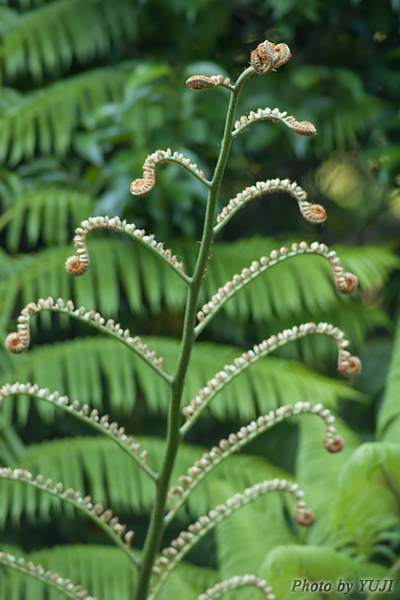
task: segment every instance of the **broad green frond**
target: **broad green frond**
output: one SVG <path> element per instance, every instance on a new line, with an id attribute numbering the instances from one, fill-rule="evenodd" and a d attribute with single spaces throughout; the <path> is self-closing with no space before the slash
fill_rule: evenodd
<path id="1" fill-rule="evenodd" d="M 388 555 L 393 561 L 396 555 L 390 543 L 398 544 L 400 540 L 400 520 L 399 516 L 400 498 L 400 445 L 390 443 L 376 442 L 366 443 L 356 449 L 348 461 L 344 466 L 340 475 L 338 489 L 333 510 L 332 521 L 335 534 L 332 540 L 337 548 L 345 546 L 349 552 L 357 557 L 365 560 L 378 553 Z"/>
<path id="2" fill-rule="evenodd" d="M 301 600 L 326 600 L 324 599 L 335 600 L 339 597 L 336 590 L 336 583 L 339 579 L 353 584 L 353 589 L 357 589 L 359 578 L 380 579 L 388 572 L 384 567 L 374 564 L 369 564 L 355 561 L 343 553 L 339 553 L 329 548 L 318 546 L 279 546 L 272 550 L 269 554 L 260 570 L 259 575 L 265 578 L 272 587 L 276 597 L 282 600 L 289 600 L 295 598 Z M 305 579 L 310 582 L 332 582 L 332 592 L 328 594 L 315 592 L 302 594 L 291 591 L 295 579 L 301 580 Z"/>
<path id="3" fill-rule="evenodd" d="M 80 584 L 92 595 L 105 600 L 129 600 L 134 583 L 135 572 L 128 558 L 124 556 L 120 549 L 116 549 L 111 546 L 93 545 L 75 545 L 58 546 L 25 554 L 18 547 L 4 547 L 4 551 L 10 552 L 19 557 L 24 557 L 27 562 L 31 560 L 35 565 L 40 564 L 46 570 L 51 570 L 64 578 L 69 578 L 75 585 Z M 45 585 L 15 571 L 6 569 L 0 579 L 0 597 L 15 600 L 37 600 L 44 597 L 45 591 Z M 50 591 L 47 599 L 52 600 L 61 600 L 64 596 L 57 591 Z"/>
<path id="4" fill-rule="evenodd" d="M 0 160 L 4 161 L 8 160 L 11 165 L 15 165 L 22 159 L 32 159 L 37 148 L 43 154 L 54 154 L 62 157 L 69 148 L 72 134 L 80 121 L 89 117 L 100 107 L 113 100 L 121 99 L 127 64 L 116 67 L 101 68 L 52 83 L 36 91 L 31 92 L 21 97 L 21 100 L 2 112 L 0 116 L 0 126 L 3 133 L 0 146 Z"/>
<path id="5" fill-rule="evenodd" d="M 22 189 L 20 195 L 14 196 L 12 208 L 7 212 L 10 220 L 6 235 L 7 247 L 12 253 L 19 249 L 22 234 L 24 234 L 24 242 L 34 249 L 40 237 L 47 246 L 65 244 L 69 242 L 70 233 L 68 227 L 68 223 L 78 223 L 86 216 L 92 212 L 94 205 L 94 199 L 87 194 L 71 189 L 49 185 L 40 184 L 39 186 L 28 186 Z M 4 221 L 0 227 L 5 226 Z"/>
<path id="6" fill-rule="evenodd" d="M 399 439 L 400 425 L 400 332 L 400 320 L 397 325 L 396 335 L 394 340 L 392 356 L 386 381 L 384 395 L 382 404 L 378 413 L 377 432 L 377 436 L 385 441 L 398 443 Z"/>
<path id="7" fill-rule="evenodd" d="M 42 79 L 44 69 L 57 74 L 62 70 L 70 67 L 74 58 L 81 62 L 92 60 L 108 51 L 110 47 L 111 40 L 126 33 L 126 28 L 123 23 L 128 3 L 124 0 L 119 3 L 118 10 L 114 10 L 114 17 L 109 19 L 111 2 L 107 0 L 99 5 L 96 0 L 88 0 L 83 4 L 78 0 L 57 0 L 59 1 L 43 5 L 22 14 L 14 13 L 3 39 L 3 56 L 5 72 L 8 78 L 13 78 L 27 71 L 36 79 Z"/>

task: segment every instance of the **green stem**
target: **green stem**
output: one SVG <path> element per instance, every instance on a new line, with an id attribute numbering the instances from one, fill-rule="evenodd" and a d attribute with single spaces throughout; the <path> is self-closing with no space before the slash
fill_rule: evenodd
<path id="1" fill-rule="evenodd" d="M 396 583 L 400 580 L 400 558 L 398 558 L 393 564 L 383 579 L 392 580 Z M 365 600 L 380 600 L 387 597 L 387 592 L 382 592 L 376 591 L 369 594 Z"/>
<path id="2" fill-rule="evenodd" d="M 151 514 L 149 528 L 145 543 L 135 592 L 133 596 L 134 600 L 145 600 L 147 596 L 152 569 L 161 541 L 164 529 L 164 520 L 166 499 L 170 480 L 180 442 L 181 401 L 188 367 L 195 338 L 194 328 L 199 295 L 209 257 L 214 235 L 213 228 L 216 204 L 232 141 L 231 133 L 239 94 L 247 78 L 255 72 L 251 66 L 239 76 L 230 99 L 220 153 L 210 186 L 200 251 L 197 260 L 191 283 L 188 292 L 180 353 L 171 387 L 171 396 L 169 408 L 166 446 L 165 455 L 156 486 L 156 495 Z"/>

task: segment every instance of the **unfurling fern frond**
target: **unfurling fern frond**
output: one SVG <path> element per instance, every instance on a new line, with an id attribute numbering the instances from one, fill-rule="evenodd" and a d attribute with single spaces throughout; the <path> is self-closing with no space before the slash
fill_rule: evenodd
<path id="1" fill-rule="evenodd" d="M 179 485 L 171 488 L 168 493 L 170 504 L 170 511 L 164 521 L 168 523 L 190 493 L 205 476 L 225 459 L 271 427 L 294 415 L 299 415 L 305 413 L 310 413 L 318 415 L 325 421 L 326 429 L 324 440 L 324 446 L 330 452 L 335 453 L 341 450 L 344 442 L 340 436 L 335 436 L 334 419 L 331 413 L 320 404 L 313 406 L 309 403 L 298 403 L 294 406 L 287 405 L 260 417 L 248 425 L 243 427 L 236 433 L 231 433 L 228 438 L 220 440 L 218 447 L 213 447 L 210 451 L 205 453 L 188 469 L 187 474 L 179 476 Z M 179 497 L 178 503 L 173 500 L 175 495 Z M 185 426 L 182 426 L 181 432 L 185 432 Z"/>
<path id="2" fill-rule="evenodd" d="M 133 530 L 126 532 L 126 526 L 120 523 L 118 517 L 114 516 L 112 510 L 104 508 L 103 504 L 93 504 L 91 496 L 82 497 L 81 493 L 70 488 L 64 491 L 62 482 L 60 482 L 54 485 L 52 479 L 44 480 L 43 475 L 38 475 L 34 478 L 29 471 L 22 469 L 12 469 L 8 467 L 0 469 L 0 478 L 33 487 L 34 490 L 43 492 L 55 497 L 75 508 L 76 510 L 81 511 L 88 517 L 96 522 L 119 547 L 123 549 L 135 565 L 137 560 L 133 555 L 130 548 L 131 540 L 134 534 Z"/>
<path id="3" fill-rule="evenodd" d="M 4 399 L 17 394 L 25 394 L 32 398 L 43 400 L 54 406 L 60 407 L 65 411 L 94 428 L 115 442 L 123 450 L 149 475 L 154 479 L 155 475 L 148 467 L 146 463 L 147 452 L 144 449 L 139 456 L 140 444 L 136 442 L 132 436 L 126 436 L 124 427 L 119 427 L 117 422 L 110 423 L 108 415 L 99 416 L 97 409 L 90 410 L 89 406 L 85 403 L 81 408 L 79 400 L 75 400 L 70 403 L 68 396 L 62 396 L 58 392 L 50 393 L 48 388 L 41 389 L 36 385 L 16 383 L 12 385 L 7 384 L 0 389 L 0 410 Z"/>
<path id="4" fill-rule="evenodd" d="M 313 224 L 318 224 L 326 221 L 326 210 L 320 205 L 307 202 L 307 194 L 296 182 L 292 182 L 287 179 L 283 180 L 277 179 L 255 183 L 255 185 L 247 188 L 238 194 L 225 206 L 217 217 L 217 225 L 213 228 L 216 234 L 232 217 L 235 213 L 253 199 L 267 193 L 280 192 L 286 192 L 297 201 L 301 215 L 307 221 Z"/>
<path id="5" fill-rule="evenodd" d="M 206 180 L 205 176 L 202 170 L 197 168 L 197 165 L 191 164 L 190 160 L 186 158 L 181 154 L 177 152 L 172 153 L 170 149 L 166 151 L 159 150 L 148 156 L 143 165 L 143 178 L 137 179 L 133 181 L 130 187 L 130 192 L 136 196 L 143 196 L 148 194 L 155 186 L 155 173 L 156 165 L 166 162 L 170 162 L 178 164 L 187 170 L 197 179 L 210 188 L 210 182 Z"/>
<path id="6" fill-rule="evenodd" d="M 352 355 L 345 349 L 349 343 L 344 337 L 344 333 L 328 323 L 306 323 L 299 326 L 279 333 L 270 337 L 235 359 L 235 365 L 225 365 L 223 370 L 216 373 L 214 377 L 207 382 L 207 386 L 202 388 L 190 404 L 183 409 L 187 422 L 180 430 L 184 432 L 191 427 L 200 414 L 208 405 L 218 392 L 222 389 L 238 375 L 248 368 L 262 357 L 267 355 L 280 346 L 292 341 L 309 335 L 322 334 L 331 337 L 337 342 L 338 350 L 338 370 L 344 375 L 350 377 L 358 374 L 361 370 L 361 363 L 358 357 Z"/>
<path id="7" fill-rule="evenodd" d="M 258 497 L 271 491 L 287 491 L 294 495 L 296 503 L 295 519 L 298 524 L 304 526 L 310 526 L 314 520 L 312 511 L 305 508 L 306 504 L 302 499 L 304 494 L 299 489 L 297 484 L 284 480 L 275 479 L 271 481 L 263 481 L 245 490 L 226 500 L 224 504 L 218 505 L 206 515 L 202 516 L 194 523 L 188 526 L 188 531 L 181 531 L 176 539 L 171 542 L 171 546 L 163 549 L 161 557 L 157 559 L 152 570 L 154 578 L 154 588 L 148 599 L 153 600 L 158 589 L 168 574 L 174 569 L 177 564 L 204 535 L 233 512 L 239 509 Z"/>
<path id="8" fill-rule="evenodd" d="M 96 310 L 88 311 L 83 307 L 75 308 L 71 300 L 65 302 L 61 299 L 54 300 L 50 296 L 47 300 L 39 299 L 37 304 L 33 303 L 28 304 L 21 312 L 18 322 L 18 331 L 9 334 L 5 342 L 7 349 L 13 353 L 18 354 L 24 352 L 28 349 L 30 341 L 30 318 L 43 311 L 50 311 L 68 315 L 81 321 L 87 322 L 100 331 L 107 334 L 120 341 L 130 348 L 137 354 L 163 378 L 169 381 L 169 377 L 163 370 L 163 357 L 157 358 L 155 351 L 149 351 L 147 344 L 143 344 L 138 336 L 132 338 L 129 329 L 123 329 L 119 323 L 115 323 L 113 319 L 105 320 Z"/>
<path id="9" fill-rule="evenodd" d="M 134 223 L 127 223 L 126 220 L 121 221 L 118 217 L 110 218 L 106 216 L 104 217 L 94 217 L 82 222 L 80 227 L 76 230 L 76 234 L 74 238 L 74 244 L 77 250 L 77 256 L 73 256 L 67 259 L 66 266 L 67 272 L 75 276 L 84 274 L 89 267 L 90 263 L 86 240 L 88 233 L 94 230 L 102 228 L 128 234 L 133 239 L 137 241 L 161 259 L 181 277 L 186 282 L 190 281 L 185 275 L 183 261 L 179 262 L 176 255 L 172 255 L 171 249 L 164 250 L 164 243 L 158 243 L 155 239 L 154 235 L 146 235 L 146 231 L 137 229 Z"/>

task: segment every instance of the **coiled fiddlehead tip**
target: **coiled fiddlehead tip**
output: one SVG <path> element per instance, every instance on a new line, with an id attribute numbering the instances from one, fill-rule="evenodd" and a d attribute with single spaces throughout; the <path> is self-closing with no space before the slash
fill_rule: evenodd
<path id="1" fill-rule="evenodd" d="M 13 332 L 8 335 L 6 339 L 5 344 L 6 348 L 11 352 L 15 354 L 20 354 L 26 350 L 26 345 L 17 332 Z"/>
<path id="2" fill-rule="evenodd" d="M 315 518 L 314 513 L 309 509 L 303 510 L 301 509 L 297 509 L 295 515 L 295 520 L 297 524 L 303 526 L 307 527 L 311 526 L 314 522 Z"/>
<path id="3" fill-rule="evenodd" d="M 344 294 L 350 294 L 352 293 L 357 289 L 358 285 L 358 280 L 357 278 L 354 274 L 347 272 L 343 274 L 344 281 L 344 285 L 341 287 L 340 292 Z"/>
<path id="4" fill-rule="evenodd" d="M 256 72 L 261 75 L 265 74 L 272 70 L 275 70 L 286 63 L 290 59 L 291 55 L 289 47 L 283 43 L 276 45 L 266 40 L 258 45 L 256 49 L 251 53 L 250 62 L 251 65 Z"/>
<path id="5" fill-rule="evenodd" d="M 68 258 L 66 262 L 65 267 L 67 271 L 70 275 L 77 276 L 83 275 L 88 269 L 89 265 L 86 261 L 82 261 L 79 257 L 75 255 Z"/>
<path id="6" fill-rule="evenodd" d="M 328 452 L 333 453 L 334 453 L 338 452 L 342 450 L 344 446 L 344 441 L 342 437 L 340 436 L 334 436 L 333 440 L 326 437 L 324 439 L 324 446 Z"/>
<path id="7" fill-rule="evenodd" d="M 326 220 L 327 216 L 325 208 L 322 205 L 309 203 L 308 202 L 300 209 L 303 217 L 306 221 L 312 224 L 318 224 L 322 223 Z"/>
<path id="8" fill-rule="evenodd" d="M 362 369 L 362 365 L 360 359 L 356 356 L 351 356 L 346 360 L 338 367 L 339 372 L 343 375 L 349 377 L 353 377 L 359 374 Z"/>

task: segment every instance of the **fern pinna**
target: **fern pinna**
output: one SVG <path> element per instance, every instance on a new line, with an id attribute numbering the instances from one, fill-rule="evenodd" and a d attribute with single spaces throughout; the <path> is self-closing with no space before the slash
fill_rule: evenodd
<path id="1" fill-rule="evenodd" d="M 181 561 L 211 529 L 222 529 L 235 519 L 236 511 L 245 512 L 253 503 L 257 514 L 264 514 L 257 500 L 273 491 L 288 497 L 271 510 L 286 513 L 286 504 L 293 510 L 294 520 L 286 531 L 281 521 L 282 543 L 289 543 L 301 538 L 296 526 L 310 526 L 314 521 L 313 512 L 307 506 L 297 483 L 290 481 L 275 469 L 270 478 L 263 478 L 240 490 L 232 490 L 233 481 L 218 482 L 213 473 L 227 471 L 235 453 L 274 425 L 288 419 L 313 415 L 322 419 L 325 431 L 319 442 L 332 454 L 343 448 L 342 438 L 336 434 L 332 412 L 319 403 L 297 401 L 264 413 L 195 458 L 191 465 L 180 464 L 178 451 L 187 435 L 216 396 L 232 389 L 231 382 L 245 372 L 254 373 L 252 381 L 256 387 L 257 363 L 264 357 L 290 342 L 310 336 L 326 336 L 336 342 L 338 371 L 349 378 L 357 375 L 362 367 L 359 358 L 350 354 L 345 333 L 333 324 L 308 322 L 277 332 L 230 361 L 201 387 L 187 404 L 183 405 L 184 391 L 190 388 L 190 364 L 196 357 L 195 341 L 223 307 L 260 277 L 268 277 L 270 269 L 300 255 L 318 255 L 330 264 L 334 285 L 340 294 L 349 294 L 357 288 L 357 278 L 342 267 L 339 257 L 324 244 L 300 242 L 274 250 L 267 256 L 258 257 L 224 283 L 206 303 L 202 303 L 200 295 L 208 266 L 214 239 L 240 208 L 261 195 L 282 191 L 294 198 L 304 219 L 312 224 L 322 223 L 327 216 L 322 206 L 308 202 L 306 192 L 294 181 L 275 179 L 259 182 L 238 194 L 216 215 L 220 189 L 231 146 L 237 136 L 258 121 L 269 120 L 282 123 L 299 136 L 313 136 L 317 131 L 309 121 L 300 121 L 276 109 L 264 108 L 235 120 L 238 99 L 244 85 L 253 74 L 264 75 L 284 65 L 291 57 L 288 46 L 265 41 L 252 52 L 250 63 L 234 83 L 220 75 L 209 77 L 195 74 L 185 82 L 192 91 L 223 87 L 230 95 L 220 152 L 213 175 L 208 179 L 203 171 L 178 152 L 158 150 L 145 159 L 142 177 L 133 181 L 130 190 L 134 196 L 144 196 L 154 188 L 158 164 L 170 161 L 184 168 L 203 185 L 208 195 L 202 238 L 193 270 L 187 267 L 184 260 L 143 230 L 117 217 L 91 217 L 81 223 L 74 238 L 76 254 L 67 259 L 66 270 L 73 276 L 81 276 L 91 267 L 87 236 L 94 230 L 105 229 L 126 235 L 158 258 L 186 290 L 186 305 L 180 347 L 160 338 L 160 348 L 165 347 L 165 357 L 133 332 L 96 311 L 74 306 L 72 300 L 48 298 L 29 303 L 19 315 L 17 331 L 8 335 L 5 346 L 15 354 L 28 350 L 31 336 L 31 320 L 40 313 L 56 313 L 75 319 L 126 346 L 136 360 L 146 363 L 159 383 L 151 391 L 162 394 L 168 393 L 167 434 L 164 442 L 149 438 L 136 439 L 96 407 L 27 381 L 8 384 L 0 388 L 0 401 L 21 394 L 61 409 L 105 436 L 104 455 L 112 469 L 124 468 L 128 480 L 134 467 L 142 480 L 137 492 L 151 485 L 151 496 L 140 501 L 150 509 L 150 519 L 142 550 L 134 547 L 134 532 L 120 521 L 103 503 L 107 498 L 96 499 L 53 479 L 46 473 L 35 474 L 38 464 L 32 456 L 32 469 L 4 467 L 0 469 L 0 478 L 25 489 L 32 515 L 40 505 L 37 496 L 49 496 L 83 514 L 104 530 L 121 555 L 118 598 L 137 600 L 197 596 L 199 600 L 212 599 L 242 588 L 256 588 L 255 593 L 269 600 L 275 597 L 271 585 L 260 573 L 241 573 L 218 580 L 215 574 L 206 573 L 191 586 L 192 570 Z M 72 599 L 93 599 L 95 594 L 67 574 L 77 570 L 62 567 L 55 551 L 48 569 L 40 565 L 40 553 L 16 557 L 5 547 L 0 554 L 0 565 L 17 576 L 9 578 L 15 591 L 24 577 L 31 578 L 52 590 Z M 198 508 L 196 491 L 214 477 L 216 504 L 181 531 L 179 521 L 170 528 L 183 505 L 191 513 Z M 86 453 L 86 477 L 90 477 L 89 445 L 82 442 Z M 177 534 L 162 550 L 162 542 L 174 526 Z M 245 468 L 263 474 L 255 460 Z M 116 555 L 107 547 L 110 565 Z M 100 547 L 98 557 L 99 572 L 103 565 Z M 247 459 L 236 456 L 238 465 Z M 79 550 L 70 556 L 72 565 Z M 179 476 L 176 472 L 177 467 L 184 469 Z M 96 339 L 91 347 L 95 353 Z M 148 402 L 153 402 L 150 390 Z"/>

